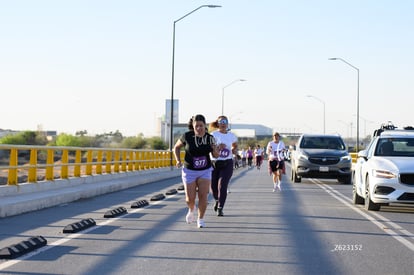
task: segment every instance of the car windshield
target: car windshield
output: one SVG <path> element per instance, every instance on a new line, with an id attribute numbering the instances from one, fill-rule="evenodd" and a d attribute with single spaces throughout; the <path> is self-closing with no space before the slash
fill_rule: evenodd
<path id="1" fill-rule="evenodd" d="M 341 150 L 345 150 L 345 145 L 341 139 L 337 137 L 304 137 L 301 142 L 300 147 L 306 149 L 324 149 Z"/>
<path id="2" fill-rule="evenodd" d="M 375 154 L 377 156 L 389 156 L 410 157 L 414 157 L 414 138 L 406 137 L 402 137 L 404 138 L 383 138 L 379 140 L 376 147 Z"/>

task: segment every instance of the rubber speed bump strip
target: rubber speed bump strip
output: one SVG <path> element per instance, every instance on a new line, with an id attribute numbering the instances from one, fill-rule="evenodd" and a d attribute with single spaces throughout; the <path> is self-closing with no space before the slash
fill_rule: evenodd
<path id="1" fill-rule="evenodd" d="M 84 219 L 79 222 L 73 223 L 68 225 L 63 229 L 63 233 L 75 233 L 85 229 L 96 225 L 96 222 L 91 218 L 87 219 Z"/>
<path id="2" fill-rule="evenodd" d="M 146 206 L 150 204 L 149 203 L 147 200 L 139 200 L 141 201 L 134 202 L 131 206 L 131 208 L 141 208 Z"/>
<path id="3" fill-rule="evenodd" d="M 25 241 L 23 241 L 17 244 L 11 245 L 13 246 L 6 247 L 0 250 L 0 259 L 14 259 L 32 251 L 39 248 L 44 246 L 47 244 L 47 240 L 44 237 L 40 236 L 35 236 L 37 237 L 32 237 Z"/>
<path id="4" fill-rule="evenodd" d="M 165 195 L 163 194 L 156 194 L 158 195 L 154 195 L 153 198 L 152 196 L 150 200 L 153 201 L 157 201 L 161 200 L 165 198 Z"/>
<path id="5" fill-rule="evenodd" d="M 177 193 L 178 191 L 175 189 L 171 189 L 167 191 L 166 194 L 167 195 L 172 195 Z"/>
<path id="6" fill-rule="evenodd" d="M 104 218 L 111 218 L 128 213 L 125 207 L 118 207 L 118 208 L 111 210 L 107 211 L 104 215 Z"/>
<path id="7" fill-rule="evenodd" d="M 184 185 L 180 185 L 177 189 L 177 190 L 182 191 L 184 190 Z"/>

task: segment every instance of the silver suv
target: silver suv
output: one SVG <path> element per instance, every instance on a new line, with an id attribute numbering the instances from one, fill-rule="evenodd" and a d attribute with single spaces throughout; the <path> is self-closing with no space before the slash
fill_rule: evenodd
<path id="1" fill-rule="evenodd" d="M 305 178 L 322 178 L 337 179 L 340 183 L 351 184 L 351 173 L 352 161 L 350 156 L 342 139 L 339 135 L 327 135 L 303 134 L 298 141 L 295 149 L 292 154 L 291 163 L 291 180 L 295 182 L 301 182 L 302 177 Z"/>

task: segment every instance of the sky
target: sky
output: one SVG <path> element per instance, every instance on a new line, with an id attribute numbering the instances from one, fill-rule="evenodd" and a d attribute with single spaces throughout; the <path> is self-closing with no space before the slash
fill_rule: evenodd
<path id="1" fill-rule="evenodd" d="M 221 8 L 201 8 L 176 23 L 174 98 L 179 100 L 179 123 L 186 123 L 193 114 L 204 114 L 208 121 L 214 121 L 221 113 L 222 106 L 231 123 L 261 124 L 281 132 L 322 132 L 325 118 L 325 133 L 337 133 L 345 137 L 356 136 L 357 102 L 359 97 L 360 137 L 370 135 L 380 124 L 389 121 L 400 127 L 414 124 L 413 114 L 414 62 L 414 0 L 293 0 L 289 1 L 269 0 L 150 0 L 66 0 L 0 0 L 0 129 L 25 130 L 54 130 L 70 134 L 83 130 L 96 134 L 118 130 L 125 136 L 134 136 L 142 133 L 148 137 L 156 135 L 157 119 L 165 114 L 165 101 L 171 98 L 173 22 L 202 5 L 220 5 Z M 327 60 L 333 57 L 341 58 L 353 67 L 340 60 Z"/>

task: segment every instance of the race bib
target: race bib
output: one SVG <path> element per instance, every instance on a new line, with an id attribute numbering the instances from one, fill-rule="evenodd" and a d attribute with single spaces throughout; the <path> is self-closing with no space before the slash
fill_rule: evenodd
<path id="1" fill-rule="evenodd" d="M 205 156 L 201 156 L 199 157 L 194 157 L 193 160 L 193 167 L 197 169 L 205 168 L 207 165 L 207 157 Z"/>
<path id="2" fill-rule="evenodd" d="M 220 158 L 227 158 L 230 154 L 230 150 L 226 148 L 224 148 L 224 149 L 220 151 Z"/>

